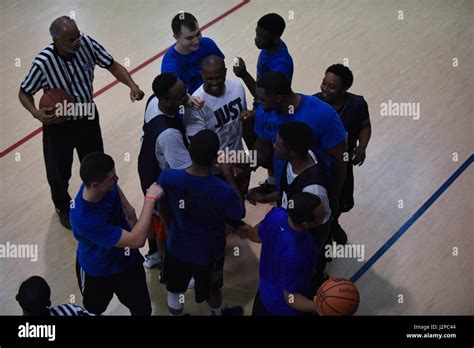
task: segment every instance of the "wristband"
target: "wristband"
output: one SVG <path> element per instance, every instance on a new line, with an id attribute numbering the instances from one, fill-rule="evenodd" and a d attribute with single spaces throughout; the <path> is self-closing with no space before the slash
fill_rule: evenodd
<path id="1" fill-rule="evenodd" d="M 154 202 L 156 201 L 156 198 L 154 197 L 149 196 L 145 196 L 145 198 Z"/>

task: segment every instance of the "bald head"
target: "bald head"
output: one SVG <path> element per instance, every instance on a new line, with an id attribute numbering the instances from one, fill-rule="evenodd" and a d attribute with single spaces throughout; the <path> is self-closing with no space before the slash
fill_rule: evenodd
<path id="1" fill-rule="evenodd" d="M 50 33 L 53 39 L 54 44 L 58 51 L 60 56 L 69 57 L 73 54 L 80 50 L 81 43 L 81 34 L 74 20 L 66 16 L 61 16 L 63 17 L 56 18 L 52 23 L 50 27 Z"/>
<path id="2" fill-rule="evenodd" d="M 220 57 L 216 55 L 211 55 L 204 58 L 201 63 L 201 69 L 202 71 L 210 69 L 215 70 L 219 69 L 221 70 L 225 70 L 225 64 L 224 60 Z"/>
<path id="3" fill-rule="evenodd" d="M 51 35 L 54 39 L 58 39 L 62 37 L 65 32 L 69 32 L 78 30 L 77 26 L 74 20 L 69 17 L 65 16 L 61 16 L 61 17 L 56 18 L 52 23 L 49 30 Z"/>

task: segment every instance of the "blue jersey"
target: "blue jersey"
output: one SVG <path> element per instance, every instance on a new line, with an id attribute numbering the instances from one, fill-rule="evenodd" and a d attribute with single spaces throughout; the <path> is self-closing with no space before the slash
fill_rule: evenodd
<path id="1" fill-rule="evenodd" d="M 266 73 L 270 71 L 274 71 L 279 72 L 285 75 L 291 83 L 294 69 L 293 60 L 291 56 L 288 51 L 286 44 L 280 39 L 280 45 L 277 51 L 272 53 L 265 49 L 262 49 L 260 52 L 257 63 L 257 81 Z M 254 99 L 253 106 L 254 110 L 256 110 L 260 104 Z"/>
<path id="2" fill-rule="evenodd" d="M 270 141 L 274 144 L 278 135 L 278 131 L 280 126 L 286 123 L 295 121 L 302 122 L 310 126 L 313 132 L 314 140 L 312 148 L 313 153 L 320 159 L 326 170 L 327 175 L 331 176 L 332 158 L 326 151 L 345 141 L 346 135 L 344 127 L 336 111 L 328 104 L 315 97 L 298 94 L 302 97 L 300 103 L 293 114 L 283 114 L 276 111 L 266 112 L 260 105 L 256 112 L 254 130 L 257 136 L 262 139 Z M 283 169 L 284 161 L 274 158 L 273 162 L 274 166 L 276 186 L 279 190 L 281 174 Z"/>
<path id="3" fill-rule="evenodd" d="M 259 290 L 262 301 L 267 311 L 273 315 L 299 315 L 304 313 L 295 310 L 288 305 L 284 298 L 284 291 L 293 294 L 300 294 L 310 299 L 314 297 L 311 284 L 316 267 L 316 262 L 318 253 L 313 239 L 310 232 L 293 230 L 288 223 L 288 212 L 282 208 L 273 208 L 266 216 L 259 227 L 258 233 L 262 243 L 260 261 L 260 277 Z"/>
<path id="4" fill-rule="evenodd" d="M 130 231 L 131 229 L 126 220 L 116 185 L 111 192 L 106 193 L 101 201 L 93 203 L 83 199 L 83 191 L 85 186 L 83 183 L 74 201 L 74 206 L 70 211 L 70 218 L 74 236 L 78 240 L 77 253 L 77 257 L 80 265 L 86 274 L 97 277 L 111 275 L 123 272 L 140 257 L 139 253 L 137 249 L 131 249 L 127 254 L 123 248 L 114 247 L 120 239 L 122 234 L 122 230 Z"/>
<path id="5" fill-rule="evenodd" d="M 241 218 L 243 214 L 243 208 L 239 199 L 232 187 L 216 176 L 196 176 L 189 174 L 186 170 L 170 169 L 162 173 L 159 179 L 159 183 L 165 191 L 165 195 L 160 200 L 160 204 L 166 203 L 170 205 L 173 217 L 167 240 L 167 248 L 172 255 L 183 261 L 206 266 L 215 260 L 224 256 L 226 240 L 225 229 L 225 218 L 236 220 Z"/>
<path id="6" fill-rule="evenodd" d="M 286 44 L 280 39 L 280 46 L 277 51 L 272 53 L 265 49 L 262 49 L 260 52 L 257 63 L 257 81 L 266 73 L 270 71 L 274 71 L 279 72 L 285 75 L 291 83 L 292 80 L 294 67 L 292 58 L 288 51 Z"/>
<path id="7" fill-rule="evenodd" d="M 212 55 L 217 55 L 224 59 L 224 55 L 220 50 L 212 39 L 203 37 L 200 41 L 200 45 L 197 51 L 195 51 L 187 55 L 183 55 L 177 52 L 174 45 L 167 51 L 162 60 L 161 73 L 168 72 L 173 72 L 183 81 L 188 88 L 188 92 L 192 95 L 203 83 L 200 72 L 201 68 L 200 69 L 201 61 L 206 57 Z"/>

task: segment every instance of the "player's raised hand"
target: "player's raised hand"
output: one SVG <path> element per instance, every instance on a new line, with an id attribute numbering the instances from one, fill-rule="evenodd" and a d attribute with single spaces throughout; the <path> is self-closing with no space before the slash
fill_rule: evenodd
<path id="1" fill-rule="evenodd" d="M 186 105 L 191 107 L 193 110 L 197 111 L 201 109 L 204 105 L 204 101 L 201 97 L 197 96 L 189 96 L 188 101 L 187 99 Z"/>
<path id="2" fill-rule="evenodd" d="M 233 69 L 234 73 L 237 77 L 241 77 L 247 72 L 245 63 L 242 58 L 238 57 L 234 59 Z"/>
<path id="3" fill-rule="evenodd" d="M 164 194 L 164 192 L 163 188 L 159 185 L 155 183 L 154 183 L 150 185 L 151 186 L 147 189 L 146 196 L 147 197 L 153 198 L 156 200 L 160 199 Z"/>

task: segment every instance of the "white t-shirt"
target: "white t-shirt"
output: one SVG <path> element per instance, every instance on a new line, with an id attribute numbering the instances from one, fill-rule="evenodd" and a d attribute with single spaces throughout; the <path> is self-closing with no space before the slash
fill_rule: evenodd
<path id="1" fill-rule="evenodd" d="M 169 128 L 160 133 L 155 144 L 155 156 L 162 170 L 171 169 L 184 169 L 189 167 L 192 163 L 188 150 L 183 142 L 183 137 L 180 131 L 174 128 Z M 170 117 L 165 115 L 163 111 L 159 109 L 158 100 L 155 96 L 149 103 L 145 111 L 144 119 L 146 123 L 150 122 L 154 117 L 164 114 L 159 117 Z M 143 137 L 143 131 L 142 133 L 142 139 Z"/>
<path id="2" fill-rule="evenodd" d="M 204 107 L 198 111 L 193 110 L 190 108 L 186 109 L 184 117 L 184 122 L 187 137 L 192 136 L 204 129 L 211 129 L 218 135 L 220 142 L 220 149 L 223 150 L 227 147 L 230 150 L 243 150 L 242 133 L 242 123 L 240 117 L 240 113 L 247 109 L 244 86 L 237 80 L 225 80 L 226 91 L 223 96 L 217 97 L 211 95 L 205 92 L 202 84 L 193 94 L 193 96 L 200 96 L 204 101 Z"/>
<path id="3" fill-rule="evenodd" d="M 315 184 L 307 186 L 303 188 L 303 192 L 311 193 L 317 195 L 321 200 L 324 205 L 325 211 L 325 215 L 324 219 L 322 223 L 326 223 L 329 219 L 331 215 L 331 211 L 328 198 L 327 191 L 323 186 Z M 288 163 L 286 175 L 287 175 L 287 181 L 289 185 L 293 182 L 298 175 L 293 172 L 292 165 Z M 287 196 L 285 192 L 283 192 L 282 201 L 282 206 L 286 210 L 288 205 L 288 200 Z M 308 152 L 316 165 L 318 163 L 314 153 L 310 150 Z"/>

